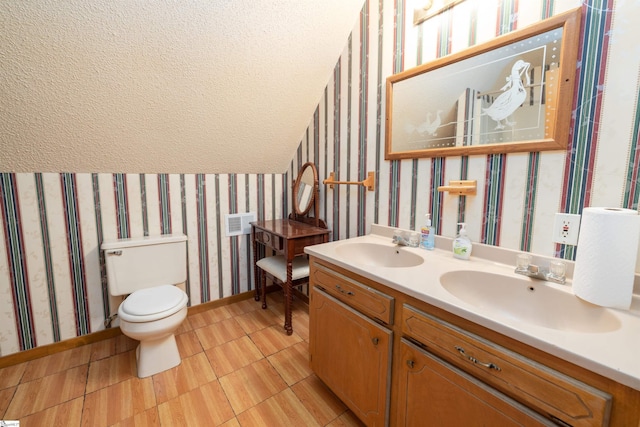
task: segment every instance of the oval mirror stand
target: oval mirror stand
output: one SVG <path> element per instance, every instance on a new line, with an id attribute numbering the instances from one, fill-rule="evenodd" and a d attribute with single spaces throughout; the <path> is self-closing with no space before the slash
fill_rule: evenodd
<path id="1" fill-rule="evenodd" d="M 311 162 L 307 162 L 301 168 L 296 179 L 293 184 L 292 200 L 293 202 L 293 210 L 289 217 L 290 219 L 307 223 L 317 226 L 326 228 L 326 224 L 323 220 L 319 218 L 319 185 L 317 169 L 315 165 Z M 313 216 L 310 215 L 313 209 Z"/>

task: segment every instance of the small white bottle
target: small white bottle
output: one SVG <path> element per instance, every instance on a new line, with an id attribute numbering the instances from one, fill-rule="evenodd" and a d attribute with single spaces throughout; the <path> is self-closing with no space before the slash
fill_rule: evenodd
<path id="1" fill-rule="evenodd" d="M 428 212 L 425 216 L 426 218 L 425 225 L 421 228 L 421 232 L 420 247 L 427 250 L 434 250 L 435 246 L 435 242 L 434 235 L 435 235 L 434 228 L 431 223 L 430 215 Z"/>
<path id="2" fill-rule="evenodd" d="M 458 223 L 461 227 L 459 233 L 456 237 L 453 242 L 453 256 L 458 259 L 469 260 L 472 250 L 472 245 L 471 241 L 467 235 L 466 227 L 466 223 Z"/>

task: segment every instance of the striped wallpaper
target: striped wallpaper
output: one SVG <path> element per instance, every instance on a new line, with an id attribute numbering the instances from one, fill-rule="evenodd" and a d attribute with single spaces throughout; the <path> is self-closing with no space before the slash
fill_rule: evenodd
<path id="1" fill-rule="evenodd" d="M 355 24 L 288 168 L 279 175 L 209 174 L 0 173 L 0 257 L 0 353 L 4 355 L 100 330 L 120 301 L 108 296 L 101 244 L 104 239 L 182 232 L 188 235 L 188 291 L 191 306 L 249 290 L 251 250 L 248 236 L 225 238 L 223 228 L 225 213 L 255 211 L 260 219 L 281 218 L 289 212 L 291 179 L 307 160 L 317 163 L 320 181 L 334 171 L 341 180 L 362 180 L 368 171 L 377 172 L 374 192 L 353 186 L 320 187 L 321 212 L 335 240 L 366 234 L 373 223 L 410 228 L 421 227 L 425 212 L 431 212 L 438 235 L 455 236 L 457 222 L 466 221 L 472 241 L 574 259 L 575 249 L 550 242 L 555 212 L 580 213 L 585 206 L 616 206 L 637 209 L 640 129 L 640 55 L 636 44 L 640 31 L 633 19 L 640 15 L 640 2 L 625 0 L 508 0 L 485 1 L 467 0 L 445 13 L 413 28 L 410 0 L 366 0 Z M 570 149 L 566 152 L 523 153 L 394 161 L 384 161 L 385 80 L 389 75 L 582 5 L 586 35 L 580 48 L 579 82 L 576 94 Z M 478 195 L 463 197 L 448 196 L 434 190 L 441 183 L 463 178 L 478 180 Z"/>
<path id="2" fill-rule="evenodd" d="M 104 319 L 116 311 L 120 300 L 108 295 L 104 258 L 100 248 L 102 240 L 183 232 L 188 236 L 188 277 L 186 289 L 192 306 L 253 289 L 249 236 L 224 237 L 224 214 L 253 211 L 262 219 L 280 218 L 288 210 L 283 188 L 290 178 L 288 174 L 266 175 L 164 174 L 0 173 L 0 198 L 2 217 L 0 239 L 5 243 L 0 250 L 0 348 L 3 355 L 78 336 L 104 329 Z"/>
<path id="3" fill-rule="evenodd" d="M 636 41 L 640 36 L 640 30 L 634 21 L 640 14 L 640 2 L 625 0 L 498 0 L 492 1 L 468 0 L 416 27 L 412 23 L 412 12 L 410 0 L 367 0 L 339 59 L 301 145 L 328 154 L 317 157 L 321 180 L 332 171 L 339 171 L 339 179 L 363 178 L 367 171 L 376 171 L 376 192 L 365 192 L 354 187 L 337 186 L 332 190 L 323 187 L 324 212 L 337 240 L 366 233 L 371 223 L 414 229 L 422 225 L 425 213 L 430 212 L 438 234 L 455 237 L 458 222 L 465 221 L 472 241 L 575 260 L 575 247 L 552 243 L 551 234 L 555 212 L 580 213 L 585 206 L 611 206 L 637 209 L 639 189 L 637 183 L 640 160 L 637 150 L 640 134 L 640 101 L 638 95 L 640 76 L 640 53 Z M 566 152 L 521 153 L 391 161 L 384 161 L 385 80 L 388 76 L 444 55 L 455 52 L 576 7 L 582 7 L 584 35 L 581 43 L 570 147 Z M 478 195 L 459 197 L 437 192 L 436 187 L 456 179 L 478 179 Z"/>

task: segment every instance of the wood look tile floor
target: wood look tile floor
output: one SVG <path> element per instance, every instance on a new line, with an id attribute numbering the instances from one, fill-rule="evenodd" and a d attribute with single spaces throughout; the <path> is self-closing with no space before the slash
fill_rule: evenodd
<path id="1" fill-rule="evenodd" d="M 269 294 L 269 308 L 263 311 L 259 302 L 249 299 L 189 316 L 177 332 L 176 339 L 183 362 L 177 367 L 144 379 L 137 378 L 135 356 L 136 341 L 120 336 L 5 368 L 0 369 L 0 420 L 20 420 L 20 426 L 219 426 L 359 426 L 363 425 L 327 387 L 313 374 L 308 365 L 308 307 L 303 302 L 293 302 L 293 335 L 287 337 L 282 326 L 284 306 L 281 293 Z"/>

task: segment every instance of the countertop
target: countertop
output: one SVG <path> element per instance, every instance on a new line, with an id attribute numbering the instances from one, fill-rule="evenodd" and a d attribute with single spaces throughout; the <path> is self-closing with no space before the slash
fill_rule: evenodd
<path id="1" fill-rule="evenodd" d="M 305 253 L 329 262 L 444 310 L 541 350 L 640 391 L 640 295 L 634 293 L 632 307 L 628 310 L 603 308 L 619 320 L 620 326 L 613 331 L 601 332 L 578 332 L 553 329 L 506 317 L 488 310 L 469 304 L 453 295 L 441 286 L 439 279 L 442 274 L 457 270 L 471 270 L 495 273 L 529 281 L 538 286 L 551 286 L 576 298 L 571 289 L 571 278 L 573 263 L 567 262 L 568 281 L 563 285 L 533 279 L 514 273 L 516 251 L 474 243 L 471 260 L 454 259 L 450 249 L 452 240 L 436 236 L 436 250 L 430 251 L 419 248 L 401 247 L 424 258 L 424 262 L 418 266 L 388 268 L 354 263 L 335 253 L 338 246 L 354 242 L 373 243 L 395 247 L 391 242 L 392 228 L 374 225 L 369 235 L 306 247 Z M 551 258 L 534 256 L 534 261 Z"/>

